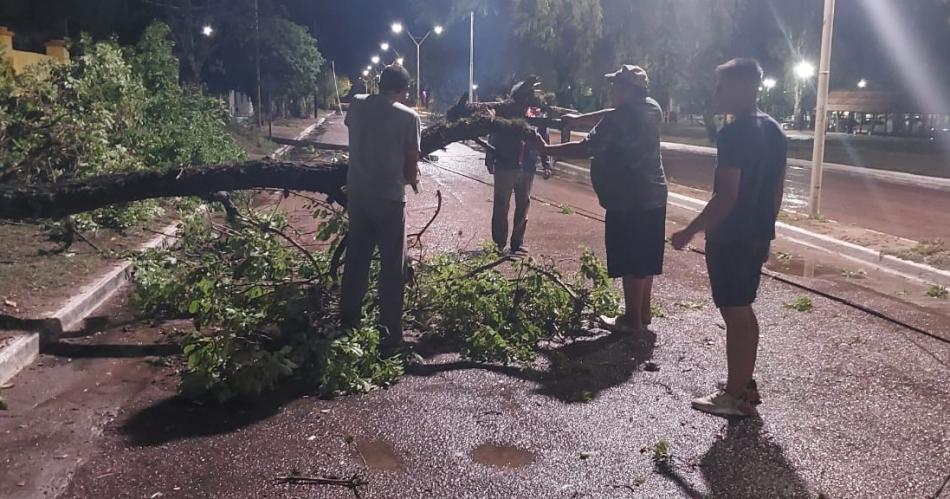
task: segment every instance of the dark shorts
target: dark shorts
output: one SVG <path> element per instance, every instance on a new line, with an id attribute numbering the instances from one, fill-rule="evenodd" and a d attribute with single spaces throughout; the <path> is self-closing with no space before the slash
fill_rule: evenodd
<path id="1" fill-rule="evenodd" d="M 761 269 L 769 254 L 770 241 L 762 241 L 734 243 L 706 242 L 705 256 L 714 302 L 717 308 L 750 306 L 755 300 L 760 283 Z"/>
<path id="2" fill-rule="evenodd" d="M 605 238 L 608 273 L 611 278 L 627 276 L 643 278 L 662 274 L 665 244 L 666 207 L 643 211 L 617 211 L 607 210 L 606 217 Z"/>

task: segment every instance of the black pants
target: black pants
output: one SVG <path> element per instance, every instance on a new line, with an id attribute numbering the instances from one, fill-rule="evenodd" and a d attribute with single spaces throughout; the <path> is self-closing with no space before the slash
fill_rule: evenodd
<path id="1" fill-rule="evenodd" d="M 705 257 L 714 301 L 717 308 L 749 306 L 755 301 L 760 283 L 762 266 L 768 258 L 771 241 L 749 241 L 724 243 L 707 241 Z"/>
<path id="2" fill-rule="evenodd" d="M 640 211 L 627 211 L 607 210 L 606 215 L 605 238 L 608 273 L 611 278 L 629 276 L 636 278 L 644 278 L 661 274 L 664 260 L 666 207 Z"/>

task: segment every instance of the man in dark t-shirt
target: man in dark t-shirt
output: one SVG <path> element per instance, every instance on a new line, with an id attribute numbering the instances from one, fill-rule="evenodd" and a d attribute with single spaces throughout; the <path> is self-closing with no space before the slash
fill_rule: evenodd
<path id="1" fill-rule="evenodd" d="M 706 262 L 714 300 L 726 323 L 728 378 L 725 390 L 692 401 L 694 409 L 722 416 L 752 415 L 759 396 L 753 378 L 759 335 L 759 325 L 752 307 L 759 286 L 762 266 L 768 258 L 770 244 L 775 236 L 775 223 L 781 206 L 787 159 L 787 140 L 778 123 L 758 109 L 756 103 L 763 72 L 757 62 L 751 59 L 734 59 L 717 68 L 718 82 L 715 97 L 721 112 L 734 117 L 734 121 L 724 126 L 719 135 L 716 171 L 713 197 L 703 211 L 689 226 L 673 235 L 672 242 L 675 249 L 683 249 L 698 232 L 706 232 Z"/>
<path id="2" fill-rule="evenodd" d="M 668 190 L 660 150 L 660 131 L 662 111 L 657 102 L 648 96 L 648 74 L 639 66 L 625 65 L 618 71 L 604 76 L 611 82 L 610 92 L 611 102 L 616 107 L 585 115 L 569 117 L 573 121 L 595 118 L 600 120 L 584 141 L 547 145 L 538 137 L 534 144 L 545 156 L 572 158 L 592 158 L 591 181 L 600 203 L 606 212 L 605 241 L 609 277 L 623 279 L 625 311 L 619 318 L 602 318 L 604 327 L 618 333 L 634 333 L 643 331 L 651 322 L 651 300 L 653 277 L 662 273 L 665 244 L 665 219 Z"/>

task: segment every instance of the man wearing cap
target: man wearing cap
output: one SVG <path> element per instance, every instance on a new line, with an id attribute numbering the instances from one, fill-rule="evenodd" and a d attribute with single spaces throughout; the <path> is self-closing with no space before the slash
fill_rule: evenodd
<path id="1" fill-rule="evenodd" d="M 349 221 L 348 243 L 341 292 L 341 315 L 344 326 L 357 327 L 361 324 L 363 300 L 367 291 L 370 265 L 374 250 L 378 247 L 381 266 L 378 286 L 379 308 L 379 321 L 383 331 L 381 346 L 391 351 L 402 346 L 402 325 L 406 246 L 405 235 L 405 189 L 408 184 L 417 190 L 421 137 L 421 122 L 416 112 L 406 106 L 410 77 L 405 69 L 397 65 L 386 66 L 381 75 L 378 95 L 361 95 L 354 98 L 345 120 L 348 127 L 350 156 L 346 190 Z"/>
<path id="2" fill-rule="evenodd" d="M 590 114 L 600 120 L 585 140 L 546 146 L 538 136 L 533 144 L 542 154 L 568 158 L 592 158 L 591 181 L 600 203 L 606 211 L 605 239 L 609 277 L 623 279 L 625 312 L 621 317 L 604 319 L 604 325 L 615 332 L 630 333 L 642 331 L 652 322 L 650 307 L 653 277 L 662 273 L 665 239 L 665 217 L 668 190 L 660 152 L 660 130 L 662 111 L 657 102 L 647 95 L 649 80 L 645 71 L 638 66 L 624 65 L 616 72 L 605 75 L 610 83 L 610 98 L 614 108 Z"/>
<path id="3" fill-rule="evenodd" d="M 531 191 L 535 174 L 539 163 L 544 167 L 545 175 L 549 173 L 550 167 L 545 157 L 540 157 L 536 151 L 527 146 L 520 136 L 494 133 L 489 136 L 489 142 L 495 149 L 486 153 L 485 162 L 489 172 L 494 175 L 494 196 L 492 222 L 492 237 L 499 250 L 503 250 L 508 242 L 509 223 L 508 216 L 512 194 L 515 198 L 515 210 L 510 242 L 511 253 L 525 252 L 524 240 L 528 221 Z M 514 85 L 511 91 L 509 100 L 496 109 L 496 115 L 502 118 L 523 120 L 535 94 L 535 90 L 540 84 L 534 76 L 525 80 Z"/>

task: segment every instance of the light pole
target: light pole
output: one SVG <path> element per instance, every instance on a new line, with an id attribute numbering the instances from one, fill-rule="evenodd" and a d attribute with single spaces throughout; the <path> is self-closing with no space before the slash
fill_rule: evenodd
<path id="1" fill-rule="evenodd" d="M 420 38 L 416 37 L 399 22 L 394 22 L 391 26 L 392 32 L 398 35 L 404 31 L 415 44 L 417 49 L 416 96 L 416 105 L 418 106 L 421 101 L 421 61 L 420 57 L 422 44 L 426 41 L 431 34 L 441 35 L 444 31 L 444 29 L 441 25 L 437 25 L 424 36 Z"/>
<path id="2" fill-rule="evenodd" d="M 762 84 L 762 89 L 764 89 L 766 93 L 765 103 L 766 111 L 771 115 L 771 91 L 776 87 L 777 83 L 776 79 L 769 77 L 763 79 Z"/>
<path id="3" fill-rule="evenodd" d="M 825 152 L 827 102 L 828 98 L 830 79 L 830 68 L 832 47 L 835 6 L 835 0 L 825 0 L 824 9 L 821 54 L 819 65 L 818 88 L 816 111 L 815 136 L 813 152 L 809 206 L 809 213 L 812 218 L 820 217 L 823 161 Z"/>
<path id="4" fill-rule="evenodd" d="M 469 77 L 469 102 L 472 102 L 474 97 L 474 90 L 472 87 L 475 85 L 474 80 L 474 11 L 470 11 L 470 44 Z"/>

